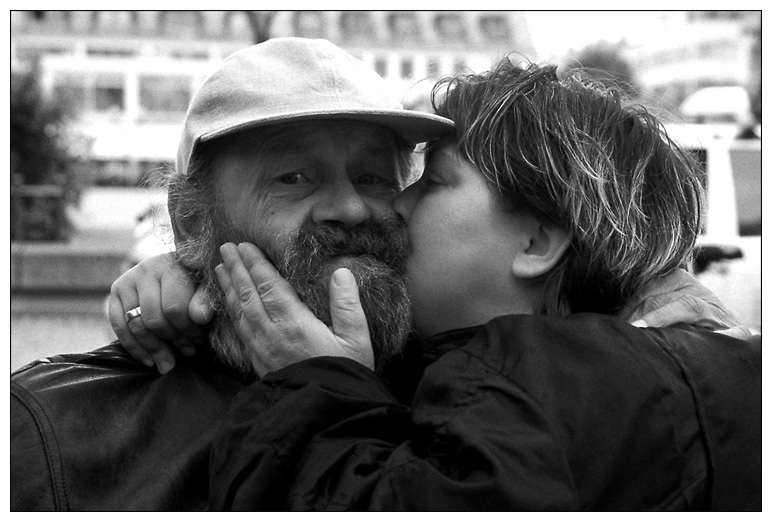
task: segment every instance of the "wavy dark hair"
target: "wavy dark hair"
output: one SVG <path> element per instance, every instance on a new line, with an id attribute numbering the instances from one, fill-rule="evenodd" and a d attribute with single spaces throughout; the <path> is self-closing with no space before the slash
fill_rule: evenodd
<path id="1" fill-rule="evenodd" d="M 572 70 L 568 76 L 559 79 L 556 66 L 528 63 L 516 64 L 507 57 L 488 73 L 459 75 L 439 81 L 432 92 L 432 103 L 437 114 L 455 121 L 457 152 L 474 164 L 512 209 L 525 209 L 541 220 L 573 233 L 572 244 L 556 267 L 545 278 L 538 313 L 563 316 L 578 312 L 613 313 L 644 284 L 677 268 L 688 268 L 696 239 L 702 227 L 704 199 L 703 179 L 693 157 L 671 140 L 661 122 L 644 107 L 632 102 L 619 90 L 586 77 L 581 70 Z"/>

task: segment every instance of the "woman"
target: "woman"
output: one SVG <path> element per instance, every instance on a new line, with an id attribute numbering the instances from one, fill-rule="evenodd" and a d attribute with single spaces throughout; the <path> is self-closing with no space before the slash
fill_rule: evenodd
<path id="1" fill-rule="evenodd" d="M 760 353 L 758 339 L 744 342 L 695 328 L 637 329 L 608 314 L 621 312 L 639 289 L 687 264 L 701 224 L 702 187 L 695 168 L 646 110 L 626 105 L 614 92 L 576 77 L 559 80 L 553 67 L 518 67 L 505 60 L 491 73 L 458 77 L 437 87 L 438 113 L 456 121 L 457 134 L 429 145 L 423 177 L 394 200 L 395 209 L 407 224 L 410 241 L 408 280 L 416 331 L 423 341 L 423 371 L 409 407 L 398 400 L 375 372 L 363 314 L 357 305 L 355 281 L 346 269 L 335 272 L 330 282 L 332 329 L 318 324 L 253 245 L 224 245 L 218 275 L 232 318 L 261 378 L 237 398 L 211 455 L 210 495 L 217 509 L 373 509 L 406 510 L 519 509 L 523 510 L 760 509 Z M 286 407 L 306 413 L 290 421 L 281 416 Z"/>

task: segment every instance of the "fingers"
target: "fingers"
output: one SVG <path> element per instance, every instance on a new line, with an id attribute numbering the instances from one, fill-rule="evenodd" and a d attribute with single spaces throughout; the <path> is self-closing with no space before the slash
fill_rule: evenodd
<path id="1" fill-rule="evenodd" d="M 196 285 L 188 278 L 188 273 L 175 270 L 163 273 L 160 284 L 160 309 L 150 309 L 149 315 L 145 315 L 145 307 L 142 293 L 140 296 L 145 324 L 156 336 L 171 343 L 186 356 L 191 356 L 195 353 L 196 345 L 201 346 L 207 342 L 207 329 L 193 321 L 188 312 L 190 304 L 196 290 Z"/>
<path id="2" fill-rule="evenodd" d="M 356 281 L 351 271 L 344 267 L 333 272 L 330 282 L 330 309 L 333 331 L 342 341 L 353 347 L 358 348 L 357 353 L 361 355 L 357 360 L 372 370 L 374 369 L 374 359 L 366 317 L 362 308 L 358 289 Z"/>
<path id="3" fill-rule="evenodd" d="M 747 340 L 753 335 L 750 329 L 740 326 L 735 327 L 723 330 L 716 330 L 716 333 L 718 333 L 739 339 L 743 340 Z"/>
<path id="4" fill-rule="evenodd" d="M 331 329 L 317 318 L 256 246 L 246 243 L 238 245 L 227 243 L 220 248 L 223 263 L 216 268 L 215 272 L 224 295 L 230 318 L 246 348 L 253 367 L 259 376 L 309 358 L 323 356 L 349 357 L 372 369 L 374 361 L 367 324 L 361 305 L 356 281 L 348 269 L 341 270 L 331 280 L 330 285 L 333 325 Z"/>
<path id="5" fill-rule="evenodd" d="M 155 364 L 161 373 L 167 373 L 176 363 L 173 346 L 186 356 L 195 353 L 195 345 L 205 344 L 207 336 L 206 329 L 192 320 L 188 314 L 188 307 L 196 291 L 188 276 L 189 272 L 175 262 L 171 253 L 144 260 L 121 276 L 113 285 L 109 302 L 109 314 L 111 323 L 119 340 L 134 358 L 149 366 Z M 124 313 L 140 305 L 143 315 L 127 322 Z"/>
<path id="6" fill-rule="evenodd" d="M 253 284 L 251 290 L 247 283 L 241 290 L 237 290 L 232 277 L 232 270 L 242 269 L 246 270 L 233 244 L 227 244 L 220 248 L 223 256 L 223 263 L 216 267 L 215 273 L 224 295 L 229 317 L 244 344 L 247 349 L 247 354 L 257 375 L 262 377 L 270 370 L 264 363 L 261 353 L 256 350 L 254 341 L 258 336 L 264 323 L 254 318 L 262 317 L 264 321 L 271 323 L 263 308 L 259 298 L 250 299 L 250 293 L 256 296 L 256 291 Z M 249 310 L 251 321 L 245 317 L 244 310 Z M 242 296 L 246 300 L 242 304 Z"/>
<path id="7" fill-rule="evenodd" d="M 727 318 L 724 309 L 719 305 L 713 304 L 691 296 L 684 296 L 678 300 L 668 303 L 632 322 L 633 327 L 666 327 L 678 323 L 684 323 L 707 328 L 717 333 L 744 340 L 752 336 L 751 330 L 743 326 L 736 326 L 733 317 Z"/>
<path id="8" fill-rule="evenodd" d="M 196 289 L 188 307 L 188 313 L 192 321 L 199 325 L 204 326 L 211 322 L 214 315 L 214 310 L 206 296 L 206 289 L 205 285 L 201 284 Z"/>
<path id="9" fill-rule="evenodd" d="M 685 323 L 714 330 L 732 329 L 741 326 L 730 310 L 720 301 L 716 295 L 703 285 L 692 275 L 684 270 L 678 269 L 665 276 L 657 278 L 640 290 L 618 314 L 636 326 L 666 327 L 678 323 Z"/>
<path id="10" fill-rule="evenodd" d="M 148 287 L 152 286 L 152 282 L 146 282 L 143 286 L 144 297 L 140 297 L 140 290 L 135 285 L 127 286 L 125 281 L 119 279 L 113 286 L 109 303 L 109 311 L 110 321 L 120 342 L 133 357 L 147 366 L 156 366 L 161 373 L 167 373 L 176 363 L 171 346 L 162 339 L 153 334 L 145 324 L 146 316 L 152 316 L 159 307 L 152 302 L 154 298 L 160 299 L 160 288 L 147 294 Z M 130 321 L 126 321 L 125 312 L 136 307 L 142 301 L 142 315 Z"/>
<path id="11" fill-rule="evenodd" d="M 137 340 L 128 328 L 125 317 L 125 308 L 115 289 L 114 284 L 108 302 L 108 314 L 110 323 L 121 345 L 138 361 L 147 366 L 152 367 L 154 363 L 153 359 Z"/>
<path id="12" fill-rule="evenodd" d="M 265 311 L 273 322 L 281 322 L 287 320 L 288 316 L 298 317 L 294 314 L 302 314 L 305 308 L 294 290 L 273 265 L 256 246 L 250 243 L 243 243 L 238 246 L 238 250 L 245 268 L 247 269 L 251 284 L 250 286 L 255 289 Z M 238 273 L 243 276 L 243 271 Z"/>
<path id="13" fill-rule="evenodd" d="M 256 322 L 269 321 L 275 323 L 281 323 L 288 320 L 294 320 L 305 312 L 305 307 L 292 288 L 256 246 L 250 243 L 243 243 L 237 246 L 233 244 L 225 244 L 221 249 L 224 264 L 230 276 L 229 282 L 232 286 L 232 303 L 235 307 L 237 301 L 240 315 Z"/>
<path id="14" fill-rule="evenodd" d="M 251 320 L 258 322 L 262 320 L 270 320 L 262 304 L 254 281 L 242 258 L 237 246 L 232 243 L 226 243 L 220 249 L 223 260 L 223 264 L 217 267 L 216 272 L 218 279 L 226 297 L 226 301 L 234 321 L 241 321 L 247 314 Z"/>
<path id="15" fill-rule="evenodd" d="M 726 329 L 737 325 L 730 323 L 724 313 L 723 308 L 712 303 L 691 295 L 683 295 L 677 299 L 659 304 L 650 311 L 640 316 L 636 322 L 640 321 L 651 327 L 665 327 L 679 323 L 684 323 L 716 330 Z"/>

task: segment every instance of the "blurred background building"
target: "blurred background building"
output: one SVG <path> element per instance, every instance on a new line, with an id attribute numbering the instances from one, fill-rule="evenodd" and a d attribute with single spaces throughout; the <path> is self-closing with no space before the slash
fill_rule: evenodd
<path id="1" fill-rule="evenodd" d="M 291 36 L 329 39 L 372 66 L 402 96 L 421 78 L 429 88 L 432 79 L 467 68 L 486 68 L 503 50 L 516 49 L 533 54 L 525 20 L 521 13 L 449 12 L 310 11 L 280 12 L 157 11 L 153 12 L 115 11 L 69 12 L 39 11 L 12 13 L 12 65 L 20 69 L 38 62 L 42 87 L 47 94 L 64 100 L 78 112 L 78 129 L 92 140 L 92 166 L 96 184 L 135 184 L 160 163 L 174 161 L 180 125 L 192 93 L 217 64 L 234 51 L 270 37 Z M 425 100 L 426 89 L 408 101 L 416 107 Z"/>
<path id="2" fill-rule="evenodd" d="M 163 192 L 148 187 L 164 165 L 173 165 L 184 114 L 191 96 L 201 82 L 229 53 L 272 37 L 295 36 L 329 39 L 365 62 L 384 77 L 408 108 L 430 110 L 428 94 L 436 78 L 466 70 L 483 71 L 512 51 L 529 60 L 557 63 L 561 72 L 579 65 L 597 68 L 626 83 L 636 97 L 667 109 L 673 135 L 698 154 L 708 174 L 710 216 L 705 236 L 718 257 L 742 257 L 747 263 L 717 263 L 704 280 L 755 330 L 760 331 L 761 135 L 761 11 L 644 11 L 638 12 L 478 11 L 173 11 L 11 11 L 11 78 L 33 78 L 12 92 L 12 239 L 12 351 L 38 344 L 31 331 L 48 332 L 55 322 L 63 332 L 72 330 L 82 349 L 90 349 L 108 334 L 101 297 L 129 262 L 165 246 L 157 240 L 149 240 L 148 207 L 163 201 Z M 48 138 L 59 128 L 68 130 L 58 136 L 60 155 L 44 176 L 29 165 L 39 152 L 15 150 L 23 134 L 15 128 L 15 103 L 36 89 L 41 97 L 27 99 L 25 121 L 51 121 L 37 125 Z M 47 246 L 30 240 L 45 238 L 58 240 Z M 39 108 L 49 104 L 54 108 L 41 116 Z M 54 233 L 37 230 L 58 226 Z M 98 338 L 86 337 L 98 328 Z M 19 362 L 36 354 L 28 352 Z"/>
<path id="3" fill-rule="evenodd" d="M 527 12 L 427 11 L 281 11 L 277 12 L 213 11 L 12 11 L 11 16 L 11 61 L 13 70 L 23 70 L 37 64 L 44 93 L 62 100 L 77 114 L 77 130 L 91 140 L 90 172 L 96 184 L 135 184 L 161 163 L 173 161 L 182 118 L 192 93 L 214 67 L 233 51 L 270 37 L 293 36 L 327 38 L 372 66 L 411 107 L 429 109 L 427 94 L 434 79 L 467 69 L 482 71 L 511 50 L 533 60 L 550 60 L 570 64 L 572 58 L 581 57 L 582 49 L 566 49 L 562 55 L 546 55 L 532 44 Z M 627 63 L 642 94 L 668 107 L 677 108 L 690 95 L 705 87 L 729 87 L 693 105 L 686 117 L 703 122 L 708 117 L 730 123 L 749 117 L 751 96 L 760 88 L 760 13 L 751 11 L 669 11 L 646 14 L 653 33 L 645 42 L 605 42 L 606 65 L 615 57 Z"/>

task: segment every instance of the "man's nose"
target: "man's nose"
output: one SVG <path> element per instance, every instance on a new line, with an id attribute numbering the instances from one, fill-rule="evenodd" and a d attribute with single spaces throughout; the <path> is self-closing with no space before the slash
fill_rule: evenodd
<path id="1" fill-rule="evenodd" d="M 351 228 L 373 217 L 373 212 L 365 198 L 359 193 L 351 182 L 347 180 L 325 188 L 319 196 L 319 200 L 315 204 L 312 217 L 315 223 L 328 225 L 346 229 Z"/>

